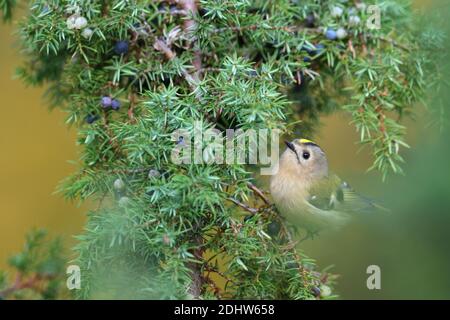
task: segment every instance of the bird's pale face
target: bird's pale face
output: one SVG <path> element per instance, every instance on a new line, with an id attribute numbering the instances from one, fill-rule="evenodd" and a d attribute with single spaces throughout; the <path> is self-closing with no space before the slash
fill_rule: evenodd
<path id="1" fill-rule="evenodd" d="M 304 181 L 313 181 L 328 176 L 328 165 L 325 153 L 323 151 L 319 146 L 309 141 L 298 139 L 291 142 L 286 142 L 285 141 L 287 148 L 282 155 L 280 161 L 280 169 L 287 172 Z"/>

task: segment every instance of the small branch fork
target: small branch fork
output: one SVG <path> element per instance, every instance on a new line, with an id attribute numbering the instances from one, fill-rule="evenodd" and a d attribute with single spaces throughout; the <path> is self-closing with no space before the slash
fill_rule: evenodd
<path id="1" fill-rule="evenodd" d="M 248 188 L 252 190 L 256 196 L 258 196 L 263 201 L 265 205 L 263 207 L 259 208 L 254 208 L 242 203 L 239 201 L 233 198 L 228 198 L 228 200 L 232 202 L 246 211 L 250 212 L 251 214 L 255 214 L 265 209 L 269 206 L 271 206 L 271 204 L 268 198 L 266 197 L 265 192 L 260 189 L 256 186 L 250 182 L 247 183 Z"/>
<path id="2" fill-rule="evenodd" d="M 263 191 L 262 191 L 253 184 L 249 182 L 248 184 L 247 184 L 250 189 L 254 191 L 254 193 L 262 199 L 266 205 L 269 205 L 271 203 L 265 195 Z"/>
<path id="3" fill-rule="evenodd" d="M 1 291 L 0 292 L 0 298 L 5 298 L 10 295 L 16 292 L 17 291 L 24 289 L 34 289 L 39 291 L 40 290 L 39 285 L 42 281 L 49 280 L 52 278 L 50 277 L 43 277 L 42 275 L 36 274 L 35 274 L 30 277 L 26 279 L 24 279 L 22 274 L 18 274 L 13 285 Z"/>
<path id="4" fill-rule="evenodd" d="M 233 198 L 228 198 L 228 200 L 232 202 L 236 205 L 240 207 L 246 211 L 250 212 L 252 214 L 257 214 L 259 211 L 259 209 L 251 207 L 242 203 L 237 200 Z"/>
<path id="5" fill-rule="evenodd" d="M 216 284 L 214 280 L 211 277 L 211 273 L 216 274 L 223 278 L 226 282 L 225 285 L 225 289 L 229 283 L 235 284 L 235 282 L 230 278 L 223 272 L 222 272 L 217 269 L 206 263 L 203 267 L 203 271 L 206 271 L 206 275 L 205 278 L 206 280 L 209 284 L 215 295 L 220 299 L 222 298 L 222 295 L 220 294 L 221 290 Z"/>

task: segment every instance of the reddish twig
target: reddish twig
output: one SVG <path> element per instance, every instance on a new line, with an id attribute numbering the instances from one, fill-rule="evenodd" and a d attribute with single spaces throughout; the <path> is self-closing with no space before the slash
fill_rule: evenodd
<path id="1" fill-rule="evenodd" d="M 130 93 L 129 98 L 129 105 L 128 112 L 127 112 L 130 122 L 133 123 L 135 122 L 134 112 L 134 108 L 136 103 L 136 96 L 134 93 Z"/>
<path id="2" fill-rule="evenodd" d="M 156 39 L 153 45 L 154 48 L 158 51 L 163 52 L 167 60 L 172 60 L 176 55 L 169 46 L 166 41 L 165 41 L 161 39 Z"/>
<path id="3" fill-rule="evenodd" d="M 348 47 L 350 51 L 352 54 L 353 59 L 357 58 L 356 57 L 356 52 L 354 48 L 352 40 L 350 40 L 352 39 L 348 40 Z"/>
<path id="4" fill-rule="evenodd" d="M 253 192 L 263 200 L 265 204 L 270 204 L 270 203 L 269 199 L 265 196 L 264 192 L 258 188 L 253 184 L 251 182 L 247 182 L 249 183 L 247 184 L 250 189 L 254 191 Z"/>
<path id="5" fill-rule="evenodd" d="M 1 291 L 0 292 L 0 296 L 1 298 L 5 298 L 10 295 L 17 291 L 24 289 L 33 289 L 38 290 L 38 286 L 39 282 L 43 280 L 50 279 L 50 277 L 43 277 L 42 275 L 36 274 L 32 275 L 31 277 L 27 279 L 23 279 L 23 278 L 22 274 L 18 274 L 13 285 Z"/>
<path id="6" fill-rule="evenodd" d="M 236 205 L 253 214 L 255 214 L 259 212 L 259 210 L 255 208 L 253 208 L 240 202 L 237 200 L 232 198 L 228 198 L 228 200 L 232 202 Z"/>

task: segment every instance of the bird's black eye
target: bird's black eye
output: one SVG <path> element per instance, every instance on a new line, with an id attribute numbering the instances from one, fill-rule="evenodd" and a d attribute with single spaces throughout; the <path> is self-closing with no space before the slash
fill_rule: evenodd
<path id="1" fill-rule="evenodd" d="M 306 151 L 304 151 L 302 155 L 303 159 L 308 160 L 310 157 L 310 153 Z"/>

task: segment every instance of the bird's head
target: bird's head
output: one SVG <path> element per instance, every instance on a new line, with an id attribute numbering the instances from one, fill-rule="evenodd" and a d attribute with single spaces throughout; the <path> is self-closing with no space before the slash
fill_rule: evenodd
<path id="1" fill-rule="evenodd" d="M 283 171 L 288 174 L 295 175 L 295 177 L 304 180 L 315 180 L 328 176 L 328 165 L 326 156 L 323 150 L 315 143 L 306 139 L 296 139 L 291 142 L 285 141 L 287 147 L 280 159 L 280 166 L 279 170 Z"/>

